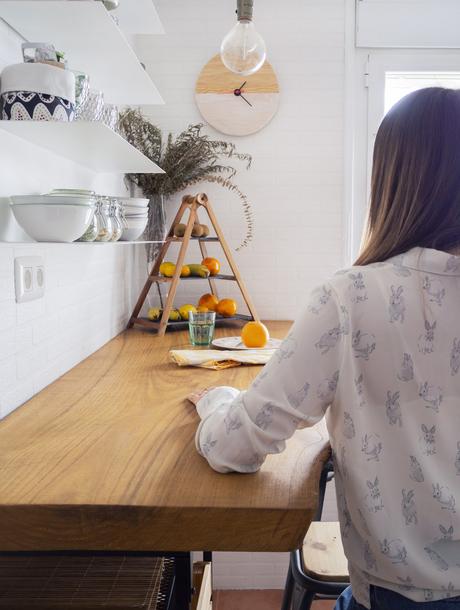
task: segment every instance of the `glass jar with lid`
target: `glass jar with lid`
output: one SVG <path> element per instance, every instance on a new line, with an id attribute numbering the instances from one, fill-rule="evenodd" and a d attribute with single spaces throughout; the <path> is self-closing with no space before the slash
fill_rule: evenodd
<path id="1" fill-rule="evenodd" d="M 96 207 L 96 215 L 98 215 L 99 228 L 98 229 L 98 234 L 96 241 L 102 242 L 106 242 L 111 241 L 114 229 L 110 209 L 110 204 L 111 206 L 110 198 L 106 197 L 99 197 Z"/>
<path id="2" fill-rule="evenodd" d="M 121 204 L 114 198 L 111 198 L 109 207 L 110 211 L 110 218 L 112 225 L 113 230 L 112 235 L 110 241 L 117 242 L 121 237 L 123 232 L 124 226 L 122 218 Z"/>
<path id="3" fill-rule="evenodd" d="M 97 202 L 95 198 L 93 204 L 94 212 L 91 221 L 87 229 L 83 235 L 77 241 L 84 242 L 92 242 L 96 240 L 98 236 L 99 232 L 100 224 L 99 216 L 97 212 Z"/>

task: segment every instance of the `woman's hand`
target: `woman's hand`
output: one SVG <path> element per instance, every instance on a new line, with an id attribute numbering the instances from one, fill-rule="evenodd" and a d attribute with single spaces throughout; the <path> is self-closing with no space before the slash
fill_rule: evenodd
<path id="1" fill-rule="evenodd" d="M 213 387 L 208 387 L 210 388 L 205 388 L 194 392 L 188 395 L 187 398 L 192 404 L 196 406 L 199 401 L 200 400 L 211 390 L 215 388 Z"/>

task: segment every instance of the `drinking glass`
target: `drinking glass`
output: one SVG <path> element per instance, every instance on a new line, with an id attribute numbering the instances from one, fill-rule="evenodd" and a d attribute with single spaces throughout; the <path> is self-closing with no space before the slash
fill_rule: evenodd
<path id="1" fill-rule="evenodd" d="M 191 344 L 194 346 L 209 346 L 213 340 L 215 325 L 215 320 L 216 316 L 215 312 L 195 312 L 189 311 L 189 331 Z"/>

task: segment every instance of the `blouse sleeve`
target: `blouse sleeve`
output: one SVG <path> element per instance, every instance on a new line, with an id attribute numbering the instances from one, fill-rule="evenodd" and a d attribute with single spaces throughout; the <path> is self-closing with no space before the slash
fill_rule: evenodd
<path id="1" fill-rule="evenodd" d="M 206 458 L 213 469 L 219 472 L 253 472 L 258 471 L 268 453 L 279 453 L 285 449 L 285 441 L 293 435 L 296 429 L 313 425 L 323 417 L 328 406 L 333 402 L 338 383 L 343 349 L 343 336 L 349 333 L 348 313 L 345 307 L 341 307 L 331 286 L 325 285 L 313 292 L 309 305 L 296 322 L 280 347 L 246 392 L 227 387 L 214 388 L 197 403 L 197 411 L 202 420 L 196 434 L 196 445 L 199 452 Z"/>

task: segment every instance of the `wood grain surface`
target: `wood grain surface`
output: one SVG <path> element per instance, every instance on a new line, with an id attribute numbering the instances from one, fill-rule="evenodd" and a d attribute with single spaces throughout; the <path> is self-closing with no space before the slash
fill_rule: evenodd
<path id="1" fill-rule="evenodd" d="M 262 67 L 257 72 L 246 77 L 244 77 L 231 71 L 225 67 L 218 53 L 205 65 L 198 78 L 195 90 L 196 94 L 207 94 L 211 93 L 224 94 L 231 94 L 245 82 L 244 91 L 248 93 L 279 93 L 279 84 L 275 73 L 270 63 L 267 60 Z"/>
<path id="2" fill-rule="evenodd" d="M 206 550 L 286 551 L 300 546 L 317 504 L 317 483 L 322 464 L 329 452 L 329 444 L 324 425 L 300 431 L 290 440 L 284 454 L 269 456 L 259 473 L 223 475 L 213 472 L 195 449 L 194 436 L 199 420 L 194 408 L 184 397 L 191 391 L 212 385 L 229 385 L 246 389 L 261 367 L 240 367 L 219 372 L 178 367 L 169 361 L 169 349 L 187 345 L 186 332 L 169 333 L 161 338 L 144 331 L 129 330 L 119 336 L 40 393 L 0 423 L 0 551 L 25 550 L 141 550 L 173 551 Z M 273 337 L 284 337 L 290 323 L 276 322 L 268 324 Z M 238 329 L 228 328 L 216 331 L 218 336 L 238 334 Z"/>

